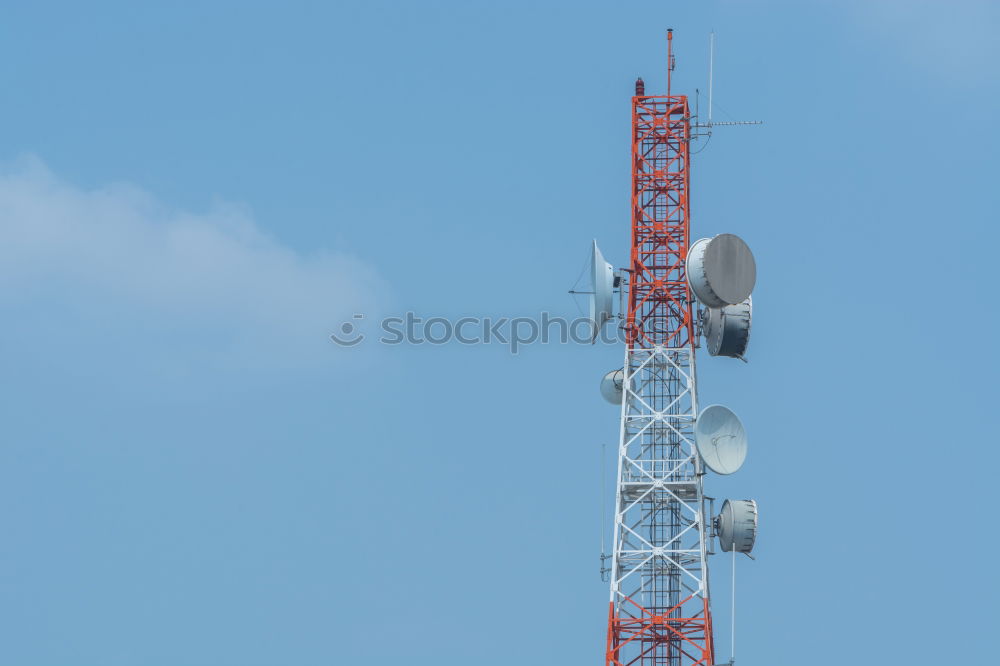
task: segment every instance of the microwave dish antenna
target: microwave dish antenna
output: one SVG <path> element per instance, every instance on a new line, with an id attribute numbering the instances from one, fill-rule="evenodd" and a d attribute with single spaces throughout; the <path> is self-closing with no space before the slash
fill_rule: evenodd
<path id="1" fill-rule="evenodd" d="M 704 308 L 701 315 L 702 333 L 706 340 L 708 353 L 713 356 L 723 356 L 743 359 L 746 352 L 749 341 L 752 318 L 752 296 L 742 302 L 734 305 L 728 305 L 721 308 Z"/>
<path id="2" fill-rule="evenodd" d="M 605 400 L 614 405 L 620 405 L 623 397 L 624 367 L 608 372 L 602 379 L 600 385 L 600 391 Z"/>
<path id="3" fill-rule="evenodd" d="M 754 546 L 758 531 L 758 508 L 755 500 L 726 500 L 723 505 L 720 514 L 716 517 L 715 522 L 721 549 L 726 552 L 734 551 L 749 554 Z"/>
<path id="4" fill-rule="evenodd" d="M 739 237 L 733 234 L 720 234 L 710 239 L 702 238 L 692 244 L 688 253 L 686 263 L 686 272 L 688 283 L 698 300 L 707 307 L 718 308 L 743 302 L 752 292 L 756 279 L 756 267 L 753 255 L 746 243 Z"/>
<path id="5" fill-rule="evenodd" d="M 592 290 L 589 300 L 589 318 L 592 333 L 591 342 L 596 340 L 604 324 L 612 318 L 612 307 L 614 283 L 614 270 L 612 265 L 605 260 L 595 240 L 593 240 L 590 270 Z"/>
<path id="6" fill-rule="evenodd" d="M 739 470 L 744 463 L 747 453 L 747 436 L 742 423 L 736 414 L 723 405 L 710 405 L 703 410 L 696 420 L 694 431 L 696 448 L 705 465 L 714 472 L 723 475 L 732 474 Z"/>

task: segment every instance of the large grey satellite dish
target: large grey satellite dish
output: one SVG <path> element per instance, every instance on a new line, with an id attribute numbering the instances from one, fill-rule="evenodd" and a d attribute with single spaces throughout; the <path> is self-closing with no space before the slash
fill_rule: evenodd
<path id="1" fill-rule="evenodd" d="M 749 554 L 754 546 L 758 530 L 758 509 L 755 500 L 726 500 L 716 521 L 716 527 L 721 548 L 725 552 L 734 551 Z"/>
<path id="2" fill-rule="evenodd" d="M 594 239 L 590 267 L 591 271 L 592 293 L 590 297 L 590 305 L 589 318 L 591 326 L 591 342 L 595 341 L 603 325 L 612 318 L 612 308 L 614 277 L 614 271 L 612 265 L 605 260 Z"/>
<path id="3" fill-rule="evenodd" d="M 756 270 L 754 258 L 749 248 L 743 240 L 732 234 L 721 234 L 710 239 L 700 239 L 690 246 L 686 263 L 686 275 L 690 287 L 699 301 L 706 306 L 715 308 L 742 303 L 752 292 L 756 279 Z"/>
<path id="4" fill-rule="evenodd" d="M 749 297 L 741 303 L 720 308 L 705 308 L 702 312 L 702 332 L 707 342 L 707 348 L 710 355 L 742 358 L 745 354 L 748 345 L 752 318 L 752 298 Z"/>
<path id="5" fill-rule="evenodd" d="M 608 372 L 603 378 L 600 385 L 600 391 L 602 396 L 610 403 L 620 405 L 622 401 L 624 374 L 623 368 Z"/>
<path id="6" fill-rule="evenodd" d="M 711 405 L 703 410 L 696 420 L 694 431 L 696 447 L 700 456 L 709 469 L 719 474 L 726 475 L 738 471 L 744 462 L 747 452 L 747 437 L 740 419 L 729 409 L 721 405 Z"/>

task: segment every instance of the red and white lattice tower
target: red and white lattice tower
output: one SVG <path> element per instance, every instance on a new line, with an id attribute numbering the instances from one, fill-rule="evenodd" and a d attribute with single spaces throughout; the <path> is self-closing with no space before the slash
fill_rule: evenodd
<path id="1" fill-rule="evenodd" d="M 668 84 L 665 96 L 646 95 L 641 78 L 632 101 L 632 240 L 627 314 L 624 321 L 626 340 L 613 545 L 610 568 L 610 603 L 606 653 L 606 666 L 711 666 L 715 663 L 708 579 L 707 548 L 710 528 L 702 485 L 702 463 L 695 448 L 693 429 L 698 412 L 695 363 L 695 333 L 692 297 L 685 276 L 685 262 L 690 244 L 690 145 L 692 122 L 687 96 L 671 94 L 669 71 L 673 69 L 672 34 L 668 33 Z"/>

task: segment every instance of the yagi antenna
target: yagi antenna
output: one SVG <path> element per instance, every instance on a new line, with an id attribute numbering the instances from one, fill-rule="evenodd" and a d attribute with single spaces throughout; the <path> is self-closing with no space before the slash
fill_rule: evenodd
<path id="1" fill-rule="evenodd" d="M 712 128 L 718 126 L 757 125 L 763 124 L 762 120 L 732 121 L 713 122 L 714 74 L 714 64 L 715 34 L 713 29 L 709 36 L 709 61 L 708 84 L 708 107 L 707 122 L 703 123 L 700 122 L 692 123 L 693 133 L 695 137 L 704 136 L 710 137 L 712 133 Z M 699 133 L 699 129 L 704 130 Z"/>

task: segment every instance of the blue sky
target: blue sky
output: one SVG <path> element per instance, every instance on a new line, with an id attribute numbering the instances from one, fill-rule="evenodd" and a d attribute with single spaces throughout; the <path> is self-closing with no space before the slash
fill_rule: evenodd
<path id="1" fill-rule="evenodd" d="M 711 495 L 758 498 L 763 516 L 756 562 L 738 562 L 737 660 L 745 664 L 982 662 L 989 656 L 998 587 L 991 508 L 998 440 L 988 424 L 996 394 L 996 245 L 1000 11 L 989 2 L 857 2 L 404 3 L 22 3 L 6 8 L 0 38 L 4 130 L 0 134 L 0 542 L 0 663 L 33 665 L 600 664 L 608 590 L 599 578 L 601 446 L 617 436 L 617 413 L 598 396 L 598 379 L 622 357 L 617 346 L 533 345 L 512 356 L 503 345 L 336 347 L 326 337 L 355 312 L 368 323 L 410 310 L 427 317 L 577 315 L 570 288 L 594 238 L 617 266 L 627 259 L 629 98 L 636 75 L 663 91 L 666 27 L 675 28 L 678 92 L 707 87 L 707 33 L 716 30 L 715 118 L 764 119 L 760 128 L 721 128 L 693 164 L 695 235 L 736 232 L 749 241 L 759 264 L 749 365 L 705 357 L 699 366 L 701 402 L 724 402 L 742 416 L 750 436 L 749 462 L 735 477 L 708 479 Z M 720 656 L 728 656 L 728 560 L 713 568 Z"/>

